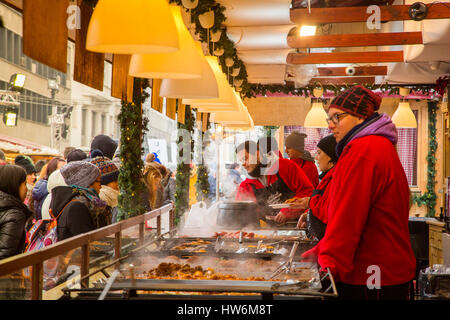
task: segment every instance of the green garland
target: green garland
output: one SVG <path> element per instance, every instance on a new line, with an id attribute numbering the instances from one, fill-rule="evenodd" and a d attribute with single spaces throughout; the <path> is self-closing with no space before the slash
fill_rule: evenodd
<path id="1" fill-rule="evenodd" d="M 427 158 L 427 190 L 424 194 L 419 196 L 415 195 L 412 198 L 412 202 L 420 206 L 424 205 L 428 208 L 427 212 L 427 216 L 431 217 L 435 217 L 435 208 L 437 196 L 435 192 L 436 176 L 436 153 L 438 145 L 437 140 L 437 127 L 436 129 L 437 118 L 436 114 L 437 110 L 437 103 L 434 101 L 430 101 L 428 104 L 428 112 L 429 122 L 428 126 L 429 134 L 429 145 Z"/>
<path id="2" fill-rule="evenodd" d="M 201 136 L 203 143 L 201 147 L 201 155 L 202 159 L 201 164 L 198 165 L 197 172 L 197 180 L 195 185 L 196 189 L 196 198 L 198 202 L 202 201 L 209 202 L 210 185 L 208 179 L 209 171 L 208 167 L 205 163 L 204 155 L 205 145 L 205 134 L 199 129 L 199 133 Z M 209 115 L 208 113 L 207 125 L 207 129 L 209 129 L 210 125 L 209 119 Z"/>
<path id="3" fill-rule="evenodd" d="M 121 162 L 119 178 L 118 180 L 120 192 L 118 199 L 118 219 L 119 221 L 145 213 L 145 207 L 141 204 L 140 197 L 142 193 L 146 191 L 146 187 L 143 181 L 142 173 L 144 164 L 142 160 L 143 149 L 141 144 L 143 135 L 148 131 L 148 119 L 142 116 L 142 103 L 149 96 L 145 92 L 142 94 L 140 89 L 148 86 L 148 80 L 141 81 L 140 79 L 135 79 L 135 89 L 133 103 L 129 103 L 122 101 L 121 111 L 118 117 L 120 124 L 121 131 L 120 146 L 120 154 Z"/>
<path id="4" fill-rule="evenodd" d="M 191 15 L 191 19 L 195 26 L 195 31 L 199 36 L 200 40 L 203 42 L 208 42 L 208 30 L 202 27 L 199 20 L 199 16 L 211 10 L 214 10 L 214 23 L 209 32 L 214 33 L 222 29 L 220 40 L 214 43 L 211 40 L 209 44 L 209 49 L 212 54 L 213 50 L 223 49 L 224 53 L 219 58 L 219 62 L 224 73 L 228 75 L 228 68 L 225 63 L 225 58 L 230 58 L 234 60 L 234 64 L 232 68 L 240 67 L 240 72 L 234 79 L 243 81 L 242 86 L 242 93 L 245 93 L 248 88 L 248 77 L 245 65 L 242 60 L 238 56 L 234 44 L 227 36 L 227 29 L 224 23 L 226 21 L 226 17 L 224 14 L 226 8 L 214 0 L 201 0 L 196 8 L 190 10 Z M 183 8 L 181 0 L 169 0 L 169 3 L 174 3 Z M 229 76 L 229 81 L 230 85 L 233 85 L 233 77 Z"/>
<path id="5" fill-rule="evenodd" d="M 184 163 L 183 160 L 183 150 L 180 150 L 178 154 L 177 161 L 176 183 L 175 200 L 175 224 L 177 225 L 180 221 L 180 219 L 185 212 L 189 209 L 189 194 L 190 184 L 189 184 L 191 172 L 190 164 Z M 178 122 L 176 127 L 179 129 L 183 129 L 189 131 L 191 137 L 194 130 L 194 121 L 192 111 L 189 105 L 185 105 L 185 122 L 182 124 Z M 192 154 L 194 146 L 193 139 L 190 142 L 190 153 Z M 183 143 L 182 137 L 180 136 L 177 141 L 177 145 L 182 145 Z M 178 108 L 184 105 L 179 104 Z"/>

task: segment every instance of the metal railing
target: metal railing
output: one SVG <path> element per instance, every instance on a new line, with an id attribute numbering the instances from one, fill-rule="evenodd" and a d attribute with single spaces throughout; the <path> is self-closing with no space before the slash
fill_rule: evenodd
<path id="1" fill-rule="evenodd" d="M 47 260 L 65 253 L 71 250 L 81 248 L 81 256 L 80 277 L 84 286 L 88 286 L 89 280 L 89 243 L 100 240 L 107 236 L 115 234 L 114 245 L 114 255 L 118 265 L 120 264 L 121 246 L 121 239 L 122 231 L 134 226 L 139 225 L 139 241 L 140 245 L 144 244 L 145 221 L 157 218 L 156 234 L 161 235 L 161 215 L 168 212 L 169 214 L 169 231 L 174 230 L 174 208 L 173 204 L 169 204 L 162 207 L 139 216 L 134 217 L 85 233 L 58 242 L 54 244 L 39 250 L 13 256 L 0 261 L 0 277 L 31 266 L 31 300 L 42 300 L 43 278 L 43 263 Z"/>

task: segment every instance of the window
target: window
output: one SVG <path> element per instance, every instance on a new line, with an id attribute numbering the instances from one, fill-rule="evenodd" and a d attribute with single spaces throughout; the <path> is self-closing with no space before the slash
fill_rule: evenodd
<path id="1" fill-rule="evenodd" d="M 418 132 L 417 128 L 398 128 L 398 138 L 397 149 L 399 156 L 401 162 L 408 180 L 409 186 L 418 186 L 417 177 L 418 155 L 417 141 L 418 139 Z M 412 110 L 417 120 L 418 118 L 418 110 Z"/>
<path id="2" fill-rule="evenodd" d="M 13 51 L 14 49 L 13 56 L 13 60 L 14 64 L 19 65 L 20 65 L 21 45 L 21 38 L 19 35 L 15 34 L 14 35 L 14 44 Z"/>
<path id="3" fill-rule="evenodd" d="M 7 50 L 6 54 L 6 58 L 7 60 L 12 62 L 13 60 L 13 44 L 14 40 L 13 33 L 9 30 L 7 30 L 7 39 L 6 50 Z"/>
<path id="4" fill-rule="evenodd" d="M 7 30 L 4 28 L 0 28 L 0 58 L 2 58 L 6 59 L 6 36 L 7 38 L 6 34 Z"/>

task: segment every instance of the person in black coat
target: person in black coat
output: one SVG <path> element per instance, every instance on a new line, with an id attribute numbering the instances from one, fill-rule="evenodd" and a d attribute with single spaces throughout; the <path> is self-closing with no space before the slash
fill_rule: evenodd
<path id="1" fill-rule="evenodd" d="M 27 187 L 26 183 L 27 173 L 22 167 L 14 165 L 4 165 L 0 167 L 0 260 L 22 253 L 25 247 L 26 234 L 25 227 L 28 220 L 33 214 L 23 202 L 27 193 Z"/>
<path id="2" fill-rule="evenodd" d="M 98 193 L 101 187 L 101 176 L 100 171 L 94 164 L 84 161 L 73 161 L 62 167 L 60 172 L 68 186 L 59 186 L 52 189 L 52 199 L 50 205 L 50 212 L 57 220 L 57 233 L 59 241 L 87 232 L 106 225 L 110 222 L 111 211 L 104 201 L 100 200 Z"/>

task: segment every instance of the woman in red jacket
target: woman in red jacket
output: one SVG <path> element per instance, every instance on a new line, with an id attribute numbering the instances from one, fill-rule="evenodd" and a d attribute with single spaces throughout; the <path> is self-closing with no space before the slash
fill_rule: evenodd
<path id="1" fill-rule="evenodd" d="M 309 235 L 321 240 L 325 233 L 326 224 L 328 223 L 328 211 L 329 186 L 333 176 L 334 167 L 338 160 L 335 149 L 336 147 L 336 140 L 333 135 L 329 135 L 320 140 L 317 146 L 317 154 L 315 158 L 321 173 L 319 177 L 320 178 L 320 182 L 310 197 L 300 199 L 297 203 L 305 207 L 310 209 L 301 216 L 296 227 L 303 228 L 307 227 Z"/>
<path id="2" fill-rule="evenodd" d="M 313 159 L 308 151 L 304 150 L 304 141 L 307 136 L 306 134 L 294 131 L 290 135 L 285 138 L 285 144 L 286 152 L 290 160 L 296 163 L 305 173 L 308 177 L 312 184 L 315 189 L 319 182 L 319 178 L 318 171 Z"/>
<path id="3" fill-rule="evenodd" d="M 397 129 L 387 114 L 377 114 L 381 100 L 375 93 L 361 86 L 355 86 L 338 95 L 331 103 L 328 112 L 329 127 L 338 142 L 336 150 L 339 159 L 331 182 L 327 226 L 325 236 L 320 242 L 318 262 L 322 268 L 330 270 L 335 279 L 339 296 L 343 299 L 408 299 L 409 284 L 415 275 L 416 260 L 411 245 L 408 226 L 409 210 L 409 188 L 406 176 L 395 147 L 397 140 Z"/>

